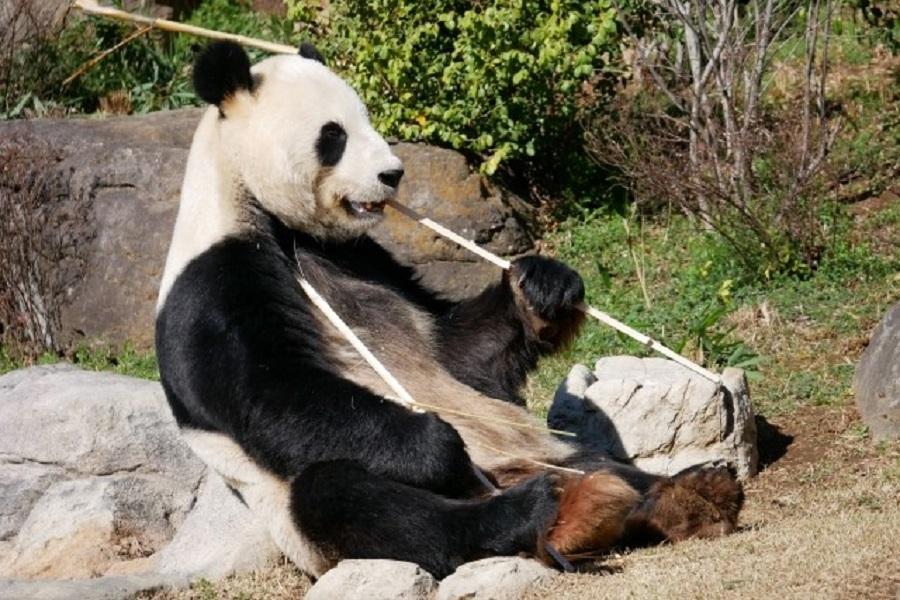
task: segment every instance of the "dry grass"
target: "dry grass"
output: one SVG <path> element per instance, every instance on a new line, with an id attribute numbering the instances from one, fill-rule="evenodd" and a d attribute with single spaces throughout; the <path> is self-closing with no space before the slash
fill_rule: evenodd
<path id="1" fill-rule="evenodd" d="M 635 553 L 621 561 L 622 572 L 612 575 L 580 575 L 558 578 L 532 592 L 531 598 L 714 598 L 724 597 L 763 598 L 898 598 L 900 589 L 900 509 L 889 511 L 863 510 L 830 510 L 822 514 L 812 509 L 807 516 L 784 519 L 778 524 L 743 532 L 718 542 L 699 542 Z M 854 504 L 862 490 L 854 489 L 832 502 Z"/>
<path id="2" fill-rule="evenodd" d="M 215 583 L 204 580 L 195 583 L 190 589 L 178 590 L 161 590 L 137 595 L 134 600 L 293 600 L 304 597 L 311 586 L 311 581 L 286 561 L 268 569 L 231 577 Z"/>

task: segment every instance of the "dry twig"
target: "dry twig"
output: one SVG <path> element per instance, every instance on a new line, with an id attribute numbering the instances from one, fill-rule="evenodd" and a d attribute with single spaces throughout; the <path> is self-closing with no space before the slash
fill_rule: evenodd
<path id="1" fill-rule="evenodd" d="M 91 69 L 109 55 L 141 36 L 153 29 L 153 25 L 148 25 L 134 31 L 110 48 L 99 53 L 80 67 L 62 82 L 62 86 L 66 86 L 79 77 Z"/>

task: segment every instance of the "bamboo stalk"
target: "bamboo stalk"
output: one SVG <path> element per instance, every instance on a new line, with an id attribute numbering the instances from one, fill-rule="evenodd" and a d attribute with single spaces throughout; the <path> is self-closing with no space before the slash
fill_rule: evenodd
<path id="1" fill-rule="evenodd" d="M 226 33 L 172 21 L 135 14 L 120 10 L 113 7 L 101 6 L 94 0 L 74 0 L 74 6 L 89 14 L 96 15 L 123 21 L 138 23 L 162 30 L 179 33 L 183 33 L 220 40 L 232 41 L 239 44 L 256 48 L 278 54 L 297 54 L 298 50 L 296 47 L 267 41 L 240 35 Z"/>
<path id="2" fill-rule="evenodd" d="M 311 301 L 341 333 L 361 356 L 376 372 L 394 392 L 399 403 L 416 412 L 423 412 L 416 402 L 405 388 L 369 349 L 365 345 L 328 303 L 301 273 L 298 280 L 301 287 Z"/>
<path id="3" fill-rule="evenodd" d="M 673 351 L 662 344 L 605 313 L 582 302 L 576 308 L 595 319 L 615 329 L 709 380 L 717 384 L 722 384 L 719 376 Z M 441 225 L 395 200 L 389 200 L 387 204 L 402 214 L 426 227 L 447 238 L 504 270 L 509 270 L 511 263 L 499 257 Z"/>
<path id="4" fill-rule="evenodd" d="M 62 86 L 66 86 L 102 61 L 105 57 L 139 37 L 150 31 L 154 27 L 147 25 L 136 30 L 121 40 L 113 46 L 101 52 L 91 59 L 86 62 L 62 82 Z"/>
<path id="5" fill-rule="evenodd" d="M 470 240 L 463 237 L 431 219 L 420 214 L 414 210 L 392 199 L 387 201 L 388 205 L 409 218 L 431 229 L 444 237 L 504 270 L 509 270 L 511 266 L 510 262 L 482 248 Z"/>
<path id="6" fill-rule="evenodd" d="M 571 437 L 577 437 L 574 433 L 545 427 L 529 423 L 520 422 L 486 415 L 478 415 L 441 406 L 417 402 L 405 388 L 384 365 L 365 345 L 355 333 L 302 274 L 298 279 L 299 284 L 310 300 L 326 317 L 331 324 L 342 334 L 360 355 L 386 383 L 397 396 L 396 400 L 401 404 L 417 412 L 422 412 L 426 410 L 470 418 L 482 421 L 488 421 L 512 427 Z"/>

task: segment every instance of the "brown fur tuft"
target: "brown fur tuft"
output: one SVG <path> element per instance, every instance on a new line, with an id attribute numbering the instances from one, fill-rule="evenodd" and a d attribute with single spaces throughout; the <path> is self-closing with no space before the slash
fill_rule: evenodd
<path id="1" fill-rule="evenodd" d="M 692 538 L 715 538 L 732 532 L 736 528 L 738 515 L 743 503 L 743 489 L 726 467 L 690 469 L 656 484 L 649 490 L 643 503 L 628 519 L 629 541 L 646 541 L 648 537 L 676 541 Z"/>
<path id="2" fill-rule="evenodd" d="M 639 503 L 640 495 L 619 476 L 605 472 L 597 472 L 581 477 L 574 477 L 567 480 L 564 485 L 559 506 L 559 517 L 549 533 L 548 540 L 563 555 L 589 551 L 606 550 L 613 546 L 623 534 L 626 518 Z"/>

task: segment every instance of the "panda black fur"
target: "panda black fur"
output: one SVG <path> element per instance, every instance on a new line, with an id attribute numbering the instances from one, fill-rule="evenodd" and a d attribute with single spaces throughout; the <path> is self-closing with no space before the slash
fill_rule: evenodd
<path id="1" fill-rule="evenodd" d="M 582 322 L 575 306 L 585 294 L 579 275 L 561 263 L 537 256 L 516 260 L 510 272 L 474 299 L 449 303 L 420 285 L 412 273 L 366 235 L 399 183 L 403 167 L 371 125 L 355 93 L 323 65 L 317 50 L 304 44 L 298 56 L 271 57 L 250 69 L 245 53 L 233 43 L 216 43 L 195 64 L 195 88 L 212 105 L 198 127 L 187 165 L 181 204 L 160 293 L 156 339 L 162 381 L 168 401 L 188 443 L 268 523 L 275 541 L 302 570 L 317 577 L 343 558 L 387 558 L 417 562 L 440 578 L 466 561 L 490 555 L 541 554 L 545 538 L 568 554 L 630 542 L 718 535 L 733 530 L 742 499 L 740 488 L 726 469 L 694 469 L 668 479 L 580 452 L 542 433 L 498 425 L 490 420 L 412 412 L 390 399 L 390 391 L 309 302 L 297 283 L 301 272 L 420 401 L 469 413 L 522 422 L 531 418 L 520 406 L 519 388 L 539 357 L 567 344 Z M 588 477 L 562 476 L 495 451 L 496 447 L 511 455 L 592 470 Z M 477 467 L 505 491 L 493 497 L 476 474 Z"/>

